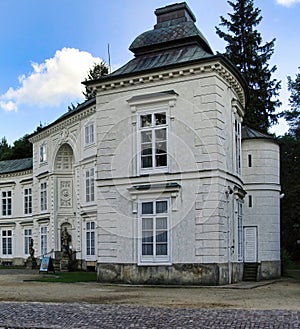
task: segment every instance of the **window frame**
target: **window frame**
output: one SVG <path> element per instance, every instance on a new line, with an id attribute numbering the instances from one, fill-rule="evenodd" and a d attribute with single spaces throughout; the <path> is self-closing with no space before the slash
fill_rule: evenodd
<path id="1" fill-rule="evenodd" d="M 84 145 L 87 146 L 95 144 L 95 123 L 93 122 L 88 122 L 84 127 Z"/>
<path id="2" fill-rule="evenodd" d="M 48 209 L 48 199 L 47 201 L 48 195 L 48 186 L 47 182 L 40 182 L 40 208 L 41 212 L 46 212 Z"/>
<path id="3" fill-rule="evenodd" d="M 95 169 L 94 167 L 90 167 L 85 169 L 85 202 L 87 203 L 91 203 L 95 202 Z"/>
<path id="4" fill-rule="evenodd" d="M 169 108 L 166 106 L 158 106 L 160 107 L 155 107 L 144 109 L 139 110 L 137 113 L 137 162 L 138 174 L 143 174 L 169 172 L 170 160 L 169 152 L 170 154 L 169 137 L 170 122 L 169 117 Z M 142 167 L 142 156 L 143 158 L 142 149 L 143 148 L 142 144 L 147 144 L 146 142 L 142 143 L 142 136 L 143 132 L 151 132 L 151 158 L 152 166 L 146 167 Z M 165 139 L 160 142 L 165 144 L 166 149 L 164 153 L 157 153 L 156 145 L 157 141 L 155 132 L 165 130 Z M 155 114 L 165 114 L 165 123 L 163 124 L 155 125 Z M 156 164 L 157 158 L 155 157 L 163 156 L 165 153 L 166 159 L 166 165 L 160 166 Z M 142 126 L 141 122 L 143 116 L 151 116 L 151 124 L 148 126 Z"/>
<path id="5" fill-rule="evenodd" d="M 42 143 L 39 147 L 39 163 L 42 164 L 47 163 L 47 143 L 43 142 L 45 143 Z"/>
<path id="6" fill-rule="evenodd" d="M 237 220 L 238 230 L 237 235 L 238 233 L 238 261 L 242 262 L 243 260 L 244 255 L 244 251 L 243 226 L 243 203 L 241 200 L 237 200 Z"/>
<path id="7" fill-rule="evenodd" d="M 30 253 L 30 249 L 29 249 L 32 237 L 32 228 L 24 228 L 24 249 L 23 251 L 25 256 L 28 256 Z"/>
<path id="8" fill-rule="evenodd" d="M 24 188 L 23 202 L 24 208 L 24 215 L 31 215 L 32 213 L 32 187 L 28 187 Z"/>
<path id="9" fill-rule="evenodd" d="M 13 230 L 11 229 L 2 229 L 1 232 L 1 253 L 4 258 L 8 258 L 12 257 L 13 253 Z M 10 232 L 10 235 L 5 235 Z M 5 247 L 5 251 L 4 249 Z"/>
<path id="10" fill-rule="evenodd" d="M 234 123 L 234 134 L 235 148 L 234 146 L 235 154 L 235 169 L 236 173 L 240 175 L 241 173 L 242 168 L 241 167 L 241 153 L 242 149 L 241 148 L 241 124 L 240 120 L 236 117 L 235 116 Z"/>
<path id="11" fill-rule="evenodd" d="M 13 213 L 13 195 L 12 190 L 2 190 L 1 193 L 1 213 L 2 217 L 11 217 Z"/>
<path id="12" fill-rule="evenodd" d="M 48 244 L 48 227 L 46 226 L 41 226 L 40 229 L 40 249 L 41 255 L 43 255 L 47 254 Z"/>
<path id="13" fill-rule="evenodd" d="M 138 222 L 138 265 L 171 265 L 171 223 L 170 219 L 171 215 L 171 202 L 169 198 L 159 198 L 157 199 L 142 199 L 138 201 L 138 214 L 137 218 Z M 143 221 L 152 219 L 153 229 L 152 228 L 153 246 L 153 255 L 143 255 L 143 244 L 146 245 L 145 241 L 143 241 Z M 160 244 L 161 245 L 164 244 L 164 240 L 161 244 L 160 243 L 157 238 L 158 237 L 157 232 L 163 232 L 163 230 L 157 228 L 157 219 L 166 219 L 166 229 L 164 229 L 166 236 L 166 255 L 159 255 L 157 247 Z M 144 214 L 142 212 L 143 204 L 147 203 L 152 203 L 153 207 L 153 214 Z M 167 212 L 157 212 L 156 206 L 158 202 L 166 202 L 167 206 Z M 149 233 L 150 230 L 147 229 Z"/>
<path id="14" fill-rule="evenodd" d="M 85 255 L 86 253 L 86 259 L 93 260 L 97 259 L 96 258 L 96 235 L 97 237 L 96 230 L 96 223 L 94 220 L 90 220 L 86 222 L 85 229 L 86 230 L 85 235 L 85 242 L 86 250 Z"/>

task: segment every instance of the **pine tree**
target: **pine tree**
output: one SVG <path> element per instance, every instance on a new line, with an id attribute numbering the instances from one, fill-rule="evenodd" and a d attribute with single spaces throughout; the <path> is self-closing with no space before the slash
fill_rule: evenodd
<path id="1" fill-rule="evenodd" d="M 300 74 L 299 72 L 296 76 L 295 80 L 294 80 L 289 76 L 287 77 L 288 81 L 288 90 L 290 91 L 289 104 L 291 108 L 291 109 L 283 112 L 283 116 L 288 122 L 290 126 L 290 133 L 294 134 L 295 135 L 300 139 Z M 300 70 L 300 66 L 298 69 Z"/>
<path id="2" fill-rule="evenodd" d="M 262 39 L 261 34 L 254 28 L 261 22 L 262 18 L 260 9 L 254 7 L 253 0 L 236 0 L 236 2 L 228 1 L 228 3 L 233 9 L 233 13 L 228 13 L 230 20 L 220 17 L 221 21 L 220 26 L 228 28 L 228 32 L 224 32 L 220 28 L 216 27 L 217 34 L 227 42 L 226 51 L 226 55 L 231 62 L 240 70 L 245 79 L 249 89 L 249 100 L 246 106 L 246 111 L 244 119 L 244 124 L 263 132 L 267 132 L 269 127 L 278 122 L 278 116 L 275 112 L 276 108 L 282 104 L 277 97 L 279 95 L 280 83 L 276 79 L 272 79 L 272 74 L 277 70 L 276 65 L 270 68 L 268 62 L 274 52 L 274 47 L 275 39 L 262 45 Z"/>
<path id="3" fill-rule="evenodd" d="M 107 75 L 109 71 L 109 67 L 108 66 L 105 62 L 100 62 L 102 63 L 94 63 L 93 67 L 89 70 L 88 75 L 88 77 L 84 80 L 87 81 L 92 80 L 96 80 L 100 78 L 105 75 Z M 95 91 L 91 90 L 91 88 L 87 86 L 86 85 L 86 90 L 83 94 L 87 100 L 92 98 L 96 96 L 96 95 Z"/>

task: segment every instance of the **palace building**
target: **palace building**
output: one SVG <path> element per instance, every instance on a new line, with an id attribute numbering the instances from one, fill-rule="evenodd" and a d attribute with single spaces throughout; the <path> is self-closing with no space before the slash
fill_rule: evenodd
<path id="1" fill-rule="evenodd" d="M 246 278 L 254 267 L 254 279 L 268 279 L 280 276 L 280 214 L 279 145 L 273 138 L 242 125 L 244 113 L 247 109 L 247 88 L 243 78 L 233 64 L 220 54 L 215 54 L 195 24 L 196 18 L 184 1 L 155 10 L 157 21 L 152 30 L 142 33 L 129 45 L 134 58 L 114 72 L 99 79 L 85 82 L 96 93 L 96 97 L 65 113 L 55 121 L 32 135 L 30 139 L 33 145 L 33 158 L 0 162 L 0 264 L 26 264 L 32 240 L 36 259 L 49 254 L 56 263 L 63 257 L 63 232 L 69 232 L 68 246 L 78 269 L 96 269 L 99 282 L 118 282 L 140 284 L 168 284 L 217 285 L 237 282 Z"/>

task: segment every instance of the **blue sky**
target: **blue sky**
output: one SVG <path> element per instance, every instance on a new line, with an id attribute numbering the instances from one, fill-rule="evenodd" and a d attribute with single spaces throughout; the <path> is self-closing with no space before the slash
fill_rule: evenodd
<path id="1" fill-rule="evenodd" d="M 0 138 L 5 136 L 10 144 L 26 134 L 33 132 L 40 123 L 44 125 L 52 122 L 67 110 L 68 105 L 83 101 L 81 81 L 85 79 L 88 69 L 100 58 L 108 62 L 107 45 L 110 44 L 111 64 L 115 69 L 131 59 L 133 54 L 127 49 L 136 36 L 145 31 L 153 28 L 156 18 L 154 14 L 155 9 L 180 1 L 154 0 L 110 0 L 0 0 L 0 40 L 1 44 L 0 63 Z M 275 52 L 270 62 L 278 68 L 274 77 L 283 82 L 280 98 L 283 103 L 282 109 L 288 107 L 287 75 L 294 79 L 298 72 L 300 47 L 300 0 L 255 0 L 254 4 L 262 10 L 263 19 L 258 28 L 265 43 L 276 37 Z M 227 17 L 231 9 L 226 0 L 186 0 L 198 20 L 196 24 L 209 42 L 214 51 L 224 52 L 225 42 L 215 34 L 215 26 L 219 25 L 221 16 Z M 282 121 L 281 124 L 271 129 L 279 135 L 286 131 L 287 127 Z"/>

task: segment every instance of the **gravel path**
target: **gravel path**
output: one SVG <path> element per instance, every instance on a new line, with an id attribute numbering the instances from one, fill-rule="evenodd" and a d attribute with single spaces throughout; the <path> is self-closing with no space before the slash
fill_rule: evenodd
<path id="1" fill-rule="evenodd" d="M 262 311 L 207 309 L 183 309 L 131 306 L 81 304 L 77 303 L 73 304 L 55 303 L 7 303 L 5 302 L 0 304 L 0 328 L 24 328 L 60 328 L 69 329 L 86 328 L 90 329 L 99 328 L 153 328 L 151 329 L 176 328 L 196 329 L 205 328 L 209 329 L 220 328 L 300 328 L 300 311 L 292 311 L 272 310 Z"/>

